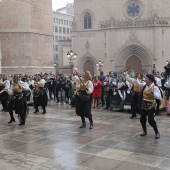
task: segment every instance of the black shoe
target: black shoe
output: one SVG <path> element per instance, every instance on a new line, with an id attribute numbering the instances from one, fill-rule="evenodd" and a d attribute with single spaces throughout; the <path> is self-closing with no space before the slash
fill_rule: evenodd
<path id="1" fill-rule="evenodd" d="M 159 139 L 160 137 L 160 133 L 158 132 L 157 134 L 156 132 L 155 139 Z"/>
<path id="2" fill-rule="evenodd" d="M 25 125 L 25 124 L 26 123 L 22 122 L 18 125 L 20 126 Z"/>
<path id="3" fill-rule="evenodd" d="M 89 129 L 93 129 L 93 124 L 90 124 L 90 125 Z"/>
<path id="4" fill-rule="evenodd" d="M 46 111 L 43 111 L 42 114 L 46 114 Z"/>
<path id="5" fill-rule="evenodd" d="M 110 107 L 109 110 L 113 110 L 113 107 Z"/>
<path id="6" fill-rule="evenodd" d="M 130 119 L 137 118 L 137 116 L 135 115 L 133 116 L 131 116 Z"/>
<path id="7" fill-rule="evenodd" d="M 16 122 L 15 121 L 14 117 L 13 119 L 11 119 L 8 123 Z"/>
<path id="8" fill-rule="evenodd" d="M 143 132 L 140 136 L 146 136 L 147 134 L 147 132 Z"/>
<path id="9" fill-rule="evenodd" d="M 81 128 L 85 128 L 86 127 L 86 123 L 84 123 L 79 127 Z"/>
<path id="10" fill-rule="evenodd" d="M 104 108 L 104 110 L 108 110 L 110 108 L 105 107 L 107 108 Z"/>
<path id="11" fill-rule="evenodd" d="M 37 110 L 33 113 L 35 113 L 39 112 L 39 110 Z"/>
<path id="12" fill-rule="evenodd" d="M 3 111 L 4 111 L 4 109 L 0 110 Z"/>

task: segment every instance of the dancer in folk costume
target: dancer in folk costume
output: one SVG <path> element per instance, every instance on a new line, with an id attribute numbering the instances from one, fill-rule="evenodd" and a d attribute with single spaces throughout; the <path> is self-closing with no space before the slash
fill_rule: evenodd
<path id="1" fill-rule="evenodd" d="M 28 83 L 26 81 L 26 77 L 22 77 L 20 83 L 21 86 L 23 87 L 24 87 L 23 90 L 23 94 L 25 99 L 28 105 L 30 103 L 31 91 L 31 90 Z M 21 85 L 21 84 L 22 84 L 23 85 Z"/>
<path id="2" fill-rule="evenodd" d="M 142 88 L 138 87 L 136 83 L 136 79 L 137 77 L 136 77 L 134 78 L 130 78 L 130 76 L 126 73 L 128 72 L 124 72 L 124 74 L 126 81 L 127 81 L 133 85 L 132 90 L 132 99 L 131 108 L 131 112 L 132 116 L 130 118 L 132 119 L 137 117 L 137 112 L 140 113 L 141 96 Z M 139 73 L 136 73 L 136 74 L 138 77 L 138 79 L 140 82 L 144 82 L 143 79 L 143 75 Z"/>
<path id="3" fill-rule="evenodd" d="M 34 85 L 35 82 L 32 76 L 30 76 L 28 84 L 31 91 L 30 102 L 30 104 L 33 104 L 34 100 L 33 102 L 34 90 L 35 86 Z"/>
<path id="4" fill-rule="evenodd" d="M 13 110 L 15 110 L 15 113 L 18 114 L 18 118 L 20 122 L 19 126 L 20 125 L 25 125 L 25 123 L 29 109 L 28 111 L 28 107 L 26 101 L 24 97 L 24 91 L 25 91 L 29 90 L 28 86 L 26 86 L 24 82 L 20 81 L 18 75 L 14 75 L 13 80 L 13 85 L 12 89 L 7 92 L 10 94 L 10 95 L 7 106 L 7 109 L 10 115 L 10 121 L 8 123 L 16 122 L 15 121 L 13 114 Z"/>
<path id="5" fill-rule="evenodd" d="M 89 71 L 85 71 L 82 78 L 79 77 L 77 73 L 77 71 L 76 69 L 72 78 L 73 80 L 76 84 L 77 97 L 76 104 L 76 114 L 81 117 L 82 123 L 83 124 L 79 127 L 82 128 L 86 127 L 85 117 L 89 119 L 90 123 L 90 125 L 89 129 L 93 129 L 93 121 L 91 111 L 91 101 L 90 96 L 93 91 L 93 85 L 91 79 L 92 77 L 90 72 Z"/>
<path id="6" fill-rule="evenodd" d="M 158 73 L 154 73 L 155 79 L 155 83 L 159 89 L 161 94 L 161 97 L 164 98 L 164 93 L 162 89 L 162 83 L 160 75 Z M 165 100 L 163 100 L 160 104 L 160 100 L 156 99 L 157 106 L 156 111 L 156 115 L 159 115 L 160 114 L 160 110 L 164 110 L 165 108 Z"/>
<path id="7" fill-rule="evenodd" d="M 142 98 L 141 111 L 141 115 L 140 120 L 143 130 L 143 134 L 142 132 L 141 136 L 146 136 L 147 134 L 147 129 L 146 124 L 147 120 L 146 118 L 148 115 L 148 120 L 149 124 L 153 127 L 155 134 L 155 138 L 158 139 L 160 138 L 160 133 L 159 133 L 155 119 L 154 120 L 156 109 L 156 99 L 162 100 L 161 94 L 159 89 L 154 83 L 155 80 L 154 75 L 150 74 L 147 74 L 145 78 L 145 82 L 140 82 L 140 76 L 138 75 L 136 82 L 137 86 L 138 86 L 143 89 L 142 92 Z M 138 78 L 139 76 L 139 80 Z"/>
<path id="8" fill-rule="evenodd" d="M 9 96 L 8 92 L 10 88 L 10 80 L 9 82 L 7 74 L 4 74 L 3 73 L 2 78 L 0 82 L 0 99 L 3 109 L 0 111 L 5 111 L 6 113 L 7 109 L 7 103 Z"/>
<path id="9" fill-rule="evenodd" d="M 166 111 L 169 116 L 170 112 L 170 76 L 165 83 L 164 85 L 165 95 Z"/>
<path id="10" fill-rule="evenodd" d="M 124 102 L 124 106 L 125 105 L 131 106 L 132 98 L 132 92 L 131 92 L 133 85 L 127 81 L 125 81 L 125 89 L 126 97 Z"/>
<path id="11" fill-rule="evenodd" d="M 38 74 L 36 78 L 35 86 L 34 97 L 34 101 L 35 111 L 34 113 L 40 112 L 39 111 L 38 107 L 41 106 L 43 110 L 42 114 L 46 114 L 46 108 L 48 100 L 47 93 L 45 87 L 46 82 L 42 77 L 42 75 Z"/>
<path id="12" fill-rule="evenodd" d="M 111 106 L 113 109 L 114 110 L 123 111 L 124 101 L 126 96 L 125 95 L 125 82 L 124 84 L 123 80 L 121 76 L 119 79 L 119 81 L 117 85 L 118 86 L 113 89 L 113 93 L 111 101 Z"/>

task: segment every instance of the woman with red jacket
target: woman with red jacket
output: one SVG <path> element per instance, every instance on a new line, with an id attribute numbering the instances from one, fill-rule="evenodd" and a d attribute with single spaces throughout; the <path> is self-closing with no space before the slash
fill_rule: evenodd
<path id="1" fill-rule="evenodd" d="M 93 108 L 95 109 L 96 103 L 97 101 L 97 105 L 99 109 L 100 107 L 100 101 L 102 93 L 102 81 L 100 81 L 100 76 L 98 77 L 94 77 L 93 86 L 94 86 L 94 90 L 92 94 L 92 96 L 94 104 Z"/>

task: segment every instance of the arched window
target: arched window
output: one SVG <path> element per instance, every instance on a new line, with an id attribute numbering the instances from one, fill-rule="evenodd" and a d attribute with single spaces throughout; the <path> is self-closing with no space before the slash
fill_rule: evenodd
<path id="1" fill-rule="evenodd" d="M 84 29 L 91 29 L 92 28 L 91 17 L 90 13 L 88 12 L 87 12 L 84 17 Z"/>

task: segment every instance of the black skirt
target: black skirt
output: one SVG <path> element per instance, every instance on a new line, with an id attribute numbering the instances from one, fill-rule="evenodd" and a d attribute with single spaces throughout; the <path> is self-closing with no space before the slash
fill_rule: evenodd
<path id="1" fill-rule="evenodd" d="M 20 114 L 21 110 L 26 110 L 27 108 L 27 107 L 24 97 L 23 93 L 14 93 L 13 95 L 9 97 L 9 99 L 7 103 L 7 111 L 15 110 L 16 115 L 17 114 Z"/>
<path id="2" fill-rule="evenodd" d="M 83 101 L 79 96 L 77 96 L 76 105 L 76 114 L 81 117 L 83 116 L 87 118 L 92 118 L 91 109 L 91 102 L 90 97 L 87 101 Z"/>
<path id="3" fill-rule="evenodd" d="M 132 101 L 132 94 L 131 93 L 127 93 L 127 90 L 126 92 L 126 99 L 125 97 L 124 105 L 131 105 Z"/>
<path id="4" fill-rule="evenodd" d="M 28 90 L 24 91 L 23 90 L 24 98 L 25 99 L 27 103 L 31 101 L 30 100 L 31 92 Z"/>
<path id="5" fill-rule="evenodd" d="M 35 90 L 34 93 L 34 102 L 35 106 L 39 106 L 46 107 L 48 102 L 48 98 L 47 93 L 45 88 L 40 88 L 42 89 Z"/>
<path id="6" fill-rule="evenodd" d="M 7 101 L 9 97 L 8 93 L 5 91 L 1 93 L 0 96 L 0 101 L 2 102 L 3 101 Z"/>
<path id="7" fill-rule="evenodd" d="M 110 108 L 111 107 L 114 109 L 118 110 L 123 109 L 123 101 L 118 92 L 118 90 L 115 90 L 117 91 L 113 91 L 117 94 L 113 94 L 111 98 Z"/>

